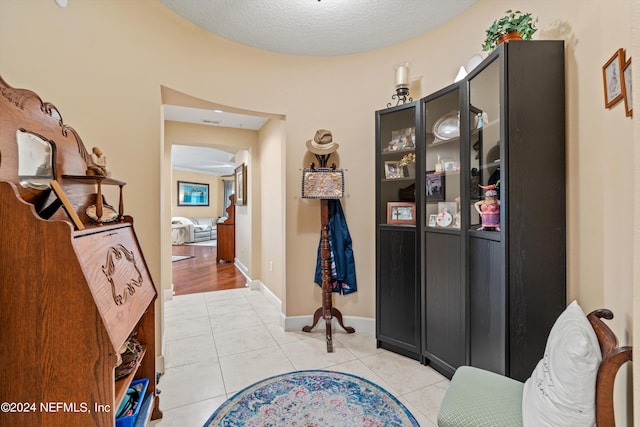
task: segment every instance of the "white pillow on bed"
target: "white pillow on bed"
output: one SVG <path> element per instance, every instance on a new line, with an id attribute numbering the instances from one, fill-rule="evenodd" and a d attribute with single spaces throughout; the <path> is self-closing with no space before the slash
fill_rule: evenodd
<path id="1" fill-rule="evenodd" d="M 522 409 L 524 427 L 534 427 L 551 426 L 555 427 L 568 426 L 595 426 L 595 392 L 597 372 L 601 361 L 601 353 L 596 334 L 583 311 L 576 301 L 573 301 L 558 318 L 551 330 L 547 341 L 543 359 L 538 363 L 531 376 L 524 384 Z"/>

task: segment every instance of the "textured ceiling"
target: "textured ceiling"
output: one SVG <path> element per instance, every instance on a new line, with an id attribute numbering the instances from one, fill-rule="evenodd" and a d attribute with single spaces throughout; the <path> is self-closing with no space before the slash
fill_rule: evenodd
<path id="1" fill-rule="evenodd" d="M 374 50 L 415 37 L 443 23 L 462 12 L 477 0 L 236 0 L 160 0 L 163 4 L 185 18 L 211 32 L 233 41 L 264 50 L 289 54 L 318 56 L 349 54 Z"/>
<path id="2" fill-rule="evenodd" d="M 232 175 L 236 166 L 234 154 L 209 147 L 172 144 L 172 168 L 178 170 L 187 171 L 211 175 L 225 176 Z"/>
<path id="3" fill-rule="evenodd" d="M 434 28 L 461 13 L 477 0 L 204 0 L 159 0 L 165 5 L 183 17 L 201 27 L 224 38 L 258 49 L 281 53 L 311 56 L 342 55 L 369 51 L 388 46 L 414 37 Z M 174 144 L 172 152 L 173 168 L 214 175 L 227 175 L 232 173 L 234 166 L 232 154 L 206 147 L 192 147 Z M 258 130 L 267 119 L 247 115 L 223 113 L 211 110 L 165 105 L 165 119 L 217 126 L 242 128 Z"/>

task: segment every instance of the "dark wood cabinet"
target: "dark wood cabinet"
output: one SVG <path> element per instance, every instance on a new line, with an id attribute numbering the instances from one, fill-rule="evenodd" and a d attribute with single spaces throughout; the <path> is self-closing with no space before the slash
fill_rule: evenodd
<path id="1" fill-rule="evenodd" d="M 426 243 L 425 278 L 424 319 L 425 325 L 424 329 L 423 352 L 424 359 L 433 367 L 451 376 L 456 368 L 466 363 L 466 351 L 465 334 L 467 317 L 464 303 L 466 299 L 464 290 L 463 273 L 461 266 L 462 241 L 459 234 L 435 233 L 429 233 L 425 239 Z"/>
<path id="2" fill-rule="evenodd" d="M 511 41 L 500 46 L 462 80 L 414 102 L 376 112 L 377 333 L 378 345 L 421 360 L 449 377 L 462 365 L 478 366 L 520 380 L 526 380 L 542 356 L 549 330 L 566 305 L 566 232 L 564 50 L 563 41 Z M 389 207 L 406 200 L 409 189 L 416 212 L 411 223 L 399 223 L 387 214 Z M 407 154 L 407 149 L 416 156 L 415 175 L 404 170 L 394 175 L 399 161 Z M 412 146 L 397 145 L 408 128 L 416 129 Z"/>
<path id="3" fill-rule="evenodd" d="M 478 171 L 476 179 L 485 186 L 497 181 L 497 196 L 500 201 L 499 229 L 483 230 L 480 216 L 469 206 L 468 256 L 470 307 L 470 364 L 521 380 L 527 379 L 543 354 L 547 336 L 553 324 L 566 305 L 566 232 L 564 46 L 562 41 L 513 41 L 502 45 L 468 76 L 470 142 L 469 147 L 469 169 Z M 469 188 L 469 203 L 474 204 L 475 188 Z"/>
<path id="4" fill-rule="evenodd" d="M 416 205 L 418 158 L 418 147 L 422 138 L 419 104 L 414 102 L 376 112 L 376 182 L 376 240 L 377 244 L 376 305 L 376 337 L 378 346 L 420 360 L 421 336 L 420 277 L 418 236 L 417 229 L 420 207 Z"/>
<path id="5" fill-rule="evenodd" d="M 464 257 L 464 230 L 466 223 L 462 215 L 463 197 L 463 184 L 467 174 L 463 172 L 463 149 L 467 128 L 461 125 L 461 108 L 464 91 L 463 83 L 455 83 L 424 98 L 421 103 L 425 126 L 424 154 L 425 176 L 422 202 L 425 207 L 421 237 L 424 248 L 422 263 L 423 311 L 423 326 L 422 351 L 423 361 L 449 377 L 453 375 L 457 367 L 466 364 L 467 349 L 465 337 L 467 328 Z"/>
<path id="6" fill-rule="evenodd" d="M 416 234 L 414 229 L 406 227 L 397 227 L 393 229 L 385 227 L 379 230 L 379 247 L 378 280 L 380 285 L 377 293 L 378 305 L 377 317 L 383 321 L 378 322 L 377 337 L 380 346 L 414 358 L 418 359 L 420 351 L 420 316 L 418 276 L 418 263 L 416 251 Z"/>

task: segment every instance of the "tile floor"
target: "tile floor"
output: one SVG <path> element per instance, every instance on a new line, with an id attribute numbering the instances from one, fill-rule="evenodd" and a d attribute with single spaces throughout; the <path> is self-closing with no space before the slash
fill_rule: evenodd
<path id="1" fill-rule="evenodd" d="M 278 326 L 279 316 L 278 310 L 268 303 L 261 292 L 247 288 L 179 296 L 165 304 L 165 373 L 160 379 L 160 406 L 164 415 L 163 419 L 150 423 L 154 427 L 179 427 L 202 426 L 219 405 L 238 391 L 264 378 L 296 370 L 323 369 L 345 372 L 363 377 L 383 387 L 394 395 L 411 411 L 422 427 L 434 427 L 440 403 L 450 381 L 434 370 L 416 361 L 375 347 L 375 336 L 365 333 L 346 334 L 341 328 L 333 331 L 334 353 L 327 353 L 324 330 L 285 332 Z"/>

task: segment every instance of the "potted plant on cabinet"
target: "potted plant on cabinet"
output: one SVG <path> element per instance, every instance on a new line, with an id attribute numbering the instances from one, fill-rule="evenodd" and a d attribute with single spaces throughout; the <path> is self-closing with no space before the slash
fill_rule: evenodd
<path id="1" fill-rule="evenodd" d="M 506 15 L 499 19 L 495 20 L 491 26 L 486 31 L 486 38 L 482 46 L 483 51 L 491 51 L 504 41 L 509 40 L 531 40 L 532 36 L 537 30 L 536 25 L 538 18 L 533 18 L 531 13 L 523 13 L 519 11 L 506 10 Z"/>

